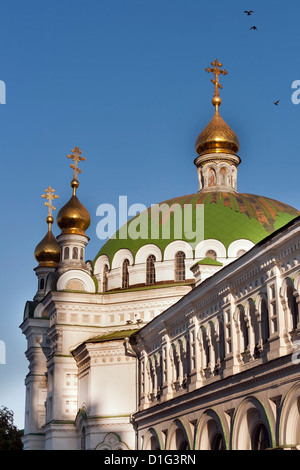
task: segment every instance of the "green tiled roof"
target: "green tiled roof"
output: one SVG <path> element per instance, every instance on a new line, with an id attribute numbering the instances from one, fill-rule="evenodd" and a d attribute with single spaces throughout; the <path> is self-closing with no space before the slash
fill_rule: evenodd
<path id="1" fill-rule="evenodd" d="M 262 196 L 240 193 L 214 192 L 202 192 L 194 194 L 178 197 L 160 204 L 166 204 L 170 207 L 175 204 L 182 209 L 185 204 L 191 204 L 193 208 L 193 231 L 196 226 L 196 207 L 200 204 L 204 204 L 204 239 L 215 239 L 221 241 L 227 248 L 234 241 L 238 239 L 247 239 L 255 244 L 289 222 L 300 214 L 298 210 L 281 202 Z M 109 239 L 100 250 L 95 258 L 94 263 L 100 255 L 105 254 L 112 260 L 115 253 L 122 248 L 130 249 L 134 257 L 141 247 L 149 243 L 157 245 L 163 253 L 167 245 L 176 239 L 172 228 L 174 217 L 172 212 L 163 215 L 153 212 L 147 208 L 149 233 L 147 239 L 138 238 L 132 239 L 128 237 L 120 239 L 118 230 L 115 238 Z M 151 237 L 150 225 L 156 217 L 160 217 L 159 222 L 160 231 L 170 221 L 170 238 L 166 239 L 160 235 L 158 239 Z M 187 241 L 195 248 L 196 244 L 186 237 L 183 230 L 181 239 Z M 132 218 L 126 225 L 127 229 L 136 218 Z"/>
<path id="2" fill-rule="evenodd" d="M 117 340 L 121 340 L 131 336 L 136 331 L 138 331 L 135 329 L 133 330 L 127 330 L 115 331 L 111 333 L 104 335 L 94 337 L 86 341 L 86 343 L 96 343 L 110 341 Z"/>
<path id="3" fill-rule="evenodd" d="M 223 263 L 219 262 L 218 261 L 213 259 L 209 257 L 207 257 L 195 263 L 191 268 L 192 268 L 197 265 L 210 265 L 219 266 L 223 266 Z"/>

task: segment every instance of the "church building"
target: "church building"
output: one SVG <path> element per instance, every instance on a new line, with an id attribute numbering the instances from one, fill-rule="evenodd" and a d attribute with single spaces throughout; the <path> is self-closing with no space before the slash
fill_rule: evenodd
<path id="1" fill-rule="evenodd" d="M 300 211 L 283 203 L 263 196 L 238 192 L 239 139 L 220 115 L 221 98 L 219 76 L 228 74 L 217 59 L 206 70 L 214 75 L 213 117 L 196 140 L 194 162 L 197 170 L 198 192 L 174 198 L 152 207 L 130 220 L 104 244 L 92 260 L 85 260 L 85 249 L 89 241 L 90 214 L 79 200 L 79 166 L 85 159 L 77 146 L 68 157 L 72 162 L 71 198 L 58 212 L 56 221 L 61 233 L 55 238 L 52 232 L 55 192 L 50 185 L 43 196 L 47 201 L 47 234 L 35 248 L 37 290 L 32 300 L 26 302 L 21 329 L 26 338 L 29 369 L 25 379 L 26 391 L 24 449 L 169 450 L 225 450 L 300 449 Z M 142 225 L 148 236 L 137 236 Z"/>

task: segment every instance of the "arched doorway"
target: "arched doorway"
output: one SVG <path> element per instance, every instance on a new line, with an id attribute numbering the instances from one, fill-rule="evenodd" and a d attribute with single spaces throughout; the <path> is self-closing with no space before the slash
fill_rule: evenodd
<path id="1" fill-rule="evenodd" d="M 189 450 L 192 448 L 191 444 L 191 440 L 186 427 L 180 419 L 176 419 L 172 424 L 169 429 L 167 436 L 166 447 L 167 450 Z"/>
<path id="2" fill-rule="evenodd" d="M 196 429 L 195 442 L 195 449 L 200 450 L 224 450 L 227 448 L 226 439 L 226 427 L 222 421 L 219 415 L 212 409 L 207 409 L 202 415 L 200 419 Z M 227 428 L 227 436 L 229 432 Z"/>
<path id="3" fill-rule="evenodd" d="M 248 397 L 241 403 L 236 412 L 233 419 L 232 438 L 232 450 L 260 450 L 273 447 L 274 438 L 273 437 L 273 432 L 265 409 L 262 403 L 255 397 Z M 272 415 L 270 408 L 267 414 Z M 274 422 L 272 426 L 276 426 Z"/>

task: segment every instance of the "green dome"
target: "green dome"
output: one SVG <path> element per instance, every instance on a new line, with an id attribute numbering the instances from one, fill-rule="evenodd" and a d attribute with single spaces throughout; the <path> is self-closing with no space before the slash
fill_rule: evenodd
<path id="1" fill-rule="evenodd" d="M 219 192 L 200 192 L 195 194 L 178 197 L 161 203 L 170 207 L 175 204 L 182 209 L 185 204 L 192 204 L 193 230 L 196 226 L 196 204 L 204 204 L 204 239 L 215 239 L 223 243 L 226 248 L 234 241 L 240 239 L 246 239 L 256 244 L 260 241 L 298 216 L 300 212 L 291 206 L 269 198 L 256 195 L 239 193 Z M 115 253 L 122 248 L 130 250 L 134 257 L 140 248 L 149 243 L 154 244 L 160 248 L 164 257 L 164 251 L 168 244 L 177 239 L 185 240 L 195 248 L 195 243 L 182 231 L 183 236 L 179 238 L 174 235 L 173 224 L 174 214 L 170 211 L 161 216 L 159 220 L 160 232 L 159 238 L 151 237 L 150 225 L 159 213 L 147 208 L 148 226 L 148 237 L 133 239 L 129 237 L 124 238 L 124 229 L 127 231 L 131 223 L 136 223 L 138 216 L 134 217 L 122 229 L 122 239 L 118 238 L 120 230 L 116 233 L 115 238 L 110 238 L 103 246 L 97 255 L 94 261 L 101 255 L 107 255 L 112 260 Z M 161 236 L 161 229 L 170 221 L 170 236 L 167 240 Z"/>

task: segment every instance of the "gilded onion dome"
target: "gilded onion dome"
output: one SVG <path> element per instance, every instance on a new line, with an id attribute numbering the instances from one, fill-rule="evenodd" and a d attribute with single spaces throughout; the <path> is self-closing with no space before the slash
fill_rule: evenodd
<path id="1" fill-rule="evenodd" d="M 45 204 L 48 208 L 48 215 L 46 221 L 48 225 L 48 231 L 44 238 L 40 242 L 36 247 L 34 254 L 35 258 L 38 262 L 40 267 L 56 267 L 60 260 L 60 248 L 58 243 L 52 232 L 52 225 L 54 220 L 52 214 L 52 210 L 55 210 L 55 208 L 52 204 L 52 200 L 59 197 L 56 195 L 54 195 L 54 190 L 50 186 L 45 190 L 46 194 L 41 196 L 47 199 L 47 203 L 46 201 Z"/>
<path id="2" fill-rule="evenodd" d="M 237 136 L 229 126 L 223 119 L 219 113 L 219 107 L 221 104 L 221 100 L 218 89 L 223 88 L 219 82 L 219 74 L 225 75 L 229 72 L 225 70 L 221 70 L 222 64 L 216 59 L 212 64 L 213 68 L 208 67 L 205 71 L 214 73 L 215 78 L 211 80 L 215 86 L 214 95 L 211 103 L 215 106 L 215 112 L 213 117 L 209 123 L 197 138 L 195 146 L 196 151 L 199 156 L 206 154 L 219 153 L 225 153 L 237 155 L 240 147 L 239 141 Z"/>
<path id="3" fill-rule="evenodd" d="M 61 230 L 62 234 L 73 234 L 86 235 L 85 232 L 90 225 L 90 217 L 89 213 L 85 207 L 80 202 L 76 195 L 76 190 L 79 185 L 79 180 L 73 179 L 71 183 L 71 187 L 73 188 L 73 194 L 70 200 L 62 207 L 58 213 L 57 218 L 57 224 Z"/>
<path id="4" fill-rule="evenodd" d="M 223 119 L 219 113 L 217 106 L 213 117 L 209 123 L 197 138 L 195 146 L 196 151 L 199 156 L 204 154 L 217 153 L 227 153 L 237 155 L 240 147 L 239 141 L 237 136 L 229 126 Z"/>
<path id="5" fill-rule="evenodd" d="M 76 175 L 82 171 L 78 168 L 78 162 L 86 159 L 82 157 L 80 149 L 76 146 L 67 157 L 73 160 L 73 163 L 69 165 L 74 171 L 73 179 L 71 182 L 71 186 L 73 189 L 73 194 L 70 200 L 59 210 L 57 217 L 57 223 L 63 234 L 71 234 L 86 235 L 85 232 L 90 225 L 90 215 L 86 208 L 81 204 L 76 195 L 76 191 L 79 185 L 79 182 Z"/>
<path id="6" fill-rule="evenodd" d="M 51 225 L 52 227 L 53 219 L 52 215 L 47 217 L 48 228 L 48 232 L 38 245 L 36 246 L 34 254 L 35 258 L 38 262 L 39 266 L 56 267 L 60 260 L 60 248 L 57 241 L 52 232 Z"/>

